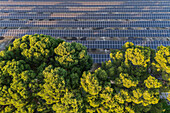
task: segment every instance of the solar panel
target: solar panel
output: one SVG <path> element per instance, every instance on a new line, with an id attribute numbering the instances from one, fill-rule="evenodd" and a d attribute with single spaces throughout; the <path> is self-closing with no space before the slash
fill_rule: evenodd
<path id="1" fill-rule="evenodd" d="M 79 3 L 84 2 L 91 2 L 89 3 L 98 2 L 116 2 L 124 4 L 122 3 L 126 4 L 124 3 L 133 3 L 131 2 L 136 3 L 146 3 L 146 4 L 149 3 L 163 3 L 167 2 L 167 3 L 170 1 L 166 0 L 161 0 L 163 1 L 157 0 L 147 0 L 147 3 L 146 1 L 146 0 L 136 0 L 138 1 L 134 0 L 86 0 L 88 1 L 80 0 L 61 0 L 63 1 L 59 0 L 47 0 L 49 1 L 43 0 L 12 0 L 15 2 L 66 2 L 64 3 L 68 2 L 72 2 L 70 3 L 75 2 L 81 2 Z M 10 2 L 12 1 L 7 1 Z"/>
<path id="2" fill-rule="evenodd" d="M 71 6 L 89 6 L 94 7 L 94 6 L 98 7 L 103 6 L 168 6 L 170 5 L 170 1 L 164 1 L 160 2 L 154 1 L 151 2 L 147 1 L 149 2 L 139 1 L 78 1 L 80 0 L 76 1 L 63 1 L 59 0 L 61 1 L 54 1 L 56 2 L 52 1 L 51 2 L 45 1 L 40 2 L 32 1 L 27 1 L 26 3 L 22 1 L 14 1 L 16 2 L 10 1 L 6 2 L 4 1 L 0 2 L 0 6 L 18 6 L 22 5 L 26 6 L 30 5 L 28 6 L 37 6 L 35 5 L 44 6 L 42 5 L 47 6 L 68 6 L 66 7 Z"/>
<path id="3" fill-rule="evenodd" d="M 135 44 L 136 45 L 145 46 L 149 47 L 153 49 L 157 49 L 157 47 L 162 45 L 165 46 L 170 46 L 170 41 L 155 41 L 157 40 L 153 41 L 138 41 L 134 40 L 120 41 L 116 41 L 114 40 L 110 41 L 112 40 L 106 41 L 101 40 L 95 41 L 97 40 L 93 41 L 92 40 L 90 41 L 91 40 L 85 41 L 74 41 L 66 40 L 66 42 L 75 42 L 80 43 L 87 47 L 87 48 L 94 49 L 121 49 L 123 45 L 127 42 L 131 42 Z"/>
<path id="4" fill-rule="evenodd" d="M 165 46 L 170 46 L 170 41 L 139 41 L 141 42 L 137 41 L 129 41 L 127 42 L 132 42 L 136 45 L 144 46 L 149 47 L 153 49 L 157 49 L 157 47 L 162 45 Z M 104 62 L 109 60 L 110 58 L 109 54 L 89 54 L 92 58 L 94 63 L 99 63 Z M 109 42 L 114 44 L 111 46 L 109 44 L 109 47 L 113 47 L 110 49 L 121 49 L 124 44 L 125 43 L 128 41 L 110 41 Z M 106 45 L 107 41 L 99 41 L 104 45 Z M 87 44 L 82 44 L 88 47 L 91 47 Z M 113 43 L 118 43 L 119 47 L 115 47 L 118 46 Z M 80 41 L 77 43 L 81 43 Z M 101 46 L 97 46 L 95 47 L 99 47 Z M 84 43 L 83 40 L 82 43 Z M 96 43 L 96 41 L 93 42 Z M 99 48 L 102 49 L 104 48 Z"/>
<path id="5" fill-rule="evenodd" d="M 23 21 L 13 20 L 9 20 L 7 21 L 0 21 L 1 22 L 0 27 L 169 27 L 170 25 L 170 21 Z"/>
<path id="6" fill-rule="evenodd" d="M 85 13 L 96 12 L 94 13 L 101 12 L 168 12 L 170 11 L 170 7 L 164 7 L 166 8 L 158 7 L 157 8 L 155 7 L 153 8 L 151 7 L 147 9 L 146 10 L 143 6 L 143 8 L 121 8 L 123 7 L 119 8 L 114 8 L 100 7 L 102 8 L 94 7 L 96 8 L 88 7 L 78 7 L 70 8 L 72 7 L 68 8 L 67 7 L 63 8 L 50 8 L 46 7 L 42 8 L 24 7 L 5 7 L 1 9 L 0 12 L 45 12 L 62 13 L 83 13 L 87 12 Z"/>
<path id="7" fill-rule="evenodd" d="M 45 2 L 44 5 L 34 4 L 30 4 L 24 5 L 18 4 L 14 5 L 16 4 L 1 4 L 0 2 L 0 6 L 14 6 L 15 7 L 20 6 L 24 7 L 31 6 L 36 6 L 43 7 L 41 6 L 50 7 L 54 6 L 57 7 L 76 7 L 74 6 L 79 7 L 85 7 L 83 6 L 90 7 L 105 7 L 105 6 L 109 7 L 113 7 L 126 6 L 170 6 L 170 4 L 169 3 L 161 4 L 151 4 L 153 3 L 149 4 L 138 4 L 134 5 L 136 4 L 132 5 L 132 3 L 127 5 L 87 5 L 73 4 L 65 4 L 51 5 L 45 5 Z"/>
<path id="8" fill-rule="evenodd" d="M 100 2 L 105 1 L 126 1 L 133 2 L 137 2 L 140 1 L 138 2 L 142 1 L 153 2 L 157 1 L 161 2 L 166 1 L 170 1 L 168 0 L 160 0 L 162 1 L 158 0 L 86 0 L 87 2 L 96 1 L 102 1 Z M 46 1 L 47 3 L 47 0 L 16 0 L 12 0 L 15 1 L 21 1 L 19 2 L 28 1 L 34 1 L 35 2 L 36 1 L 41 2 L 42 1 Z M 80 1 L 84 2 L 84 0 L 61 0 L 64 1 Z M 48 0 L 48 1 L 52 2 L 50 1 L 62 1 L 60 0 Z M 10 1 L 8 0 L 0 0 L 1 1 Z"/>
<path id="9" fill-rule="evenodd" d="M 65 14 L 61 14 L 63 13 L 59 14 L 60 13 L 56 14 L 21 14 L 5 13 L 0 13 L 0 19 L 170 19 L 170 15 L 169 13 L 155 14 L 89 14 L 77 13 L 69 14 L 71 13 Z"/>
<path id="10" fill-rule="evenodd" d="M 53 30 L 35 29 L 6 29 L 2 29 L 2 32 L 0 34 L 2 36 L 22 36 L 26 34 L 30 34 L 31 35 L 36 33 L 41 34 L 50 35 L 56 37 L 170 37 L 170 30 Z"/>
<path id="11" fill-rule="evenodd" d="M 153 49 L 157 49 L 157 46 L 163 45 L 165 46 L 170 45 L 170 41 L 143 41 L 141 37 L 170 37 L 170 30 L 150 30 L 150 27 L 170 27 L 170 20 L 159 20 L 153 21 L 153 19 L 170 19 L 170 13 L 169 15 L 170 7 L 170 1 L 168 0 L 113 0 L 61 0 L 12 0 L 0 0 L 0 19 L 59 19 L 63 19 L 62 21 L 58 20 L 52 21 L 40 21 L 36 20 L 30 21 L 26 20 L 22 21 L 14 20 L 0 20 L 0 27 L 49 27 L 75 27 L 81 27 L 90 28 L 88 27 L 97 28 L 101 28 L 102 30 L 55 30 L 36 28 L 38 29 L 0 29 L 0 36 L 17 36 L 21 37 L 26 34 L 32 35 L 36 33 L 41 34 L 50 35 L 54 37 L 116 37 L 132 37 L 125 41 L 102 41 L 98 40 L 92 41 L 82 41 L 78 40 L 75 42 L 81 43 L 89 48 L 94 49 L 120 49 L 125 42 L 130 41 L 137 45 L 147 46 Z M 90 54 L 93 58 L 95 63 L 100 63 L 104 61 L 109 60 L 109 54 Z M 108 27 L 112 27 L 116 28 L 123 27 L 128 27 L 128 30 L 120 30 L 118 29 L 112 30 L 112 28 L 105 28 Z M 108 19 L 136 19 L 131 21 L 122 20 L 108 21 Z M 148 29 L 142 30 L 132 29 L 131 27 L 144 27 Z M 53 14 L 40 14 L 37 12 L 50 12 Z M 138 37 L 138 41 L 135 41 L 133 37 Z M 150 19 L 146 21 L 139 19 Z M 28 13 L 26 12 L 33 12 L 34 14 Z M 117 14 L 110 14 L 112 13 L 119 13 Z M 68 20 L 72 19 L 72 22 Z M 79 21 L 73 21 L 77 19 Z M 101 21 L 95 21 L 99 19 Z"/>
<path id="12" fill-rule="evenodd" d="M 100 63 L 106 61 L 108 61 L 110 59 L 110 55 L 108 54 L 89 54 L 92 58 L 94 63 Z"/>

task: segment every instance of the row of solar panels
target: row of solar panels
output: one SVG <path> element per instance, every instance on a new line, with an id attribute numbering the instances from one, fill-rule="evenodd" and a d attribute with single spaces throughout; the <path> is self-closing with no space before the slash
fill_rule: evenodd
<path id="1" fill-rule="evenodd" d="M 23 2 L 27 2 L 25 3 L 32 2 L 40 2 L 38 3 L 45 2 L 54 2 L 59 3 L 57 2 L 61 3 L 62 2 L 69 3 L 67 2 L 72 3 L 77 2 L 78 3 L 91 2 L 89 3 L 95 2 L 99 2 L 97 3 L 104 2 L 110 2 L 115 3 L 113 2 L 122 3 L 156 3 L 154 4 L 159 3 L 166 3 L 170 1 L 166 0 L 157 0 L 159 1 L 155 0 L 147 0 L 147 2 L 144 0 L 137 0 L 133 1 L 127 0 L 85 0 L 87 1 L 81 0 L 61 0 L 63 1 L 59 0 L 52 0 L 54 1 L 48 0 L 49 1 L 43 0 L 39 1 L 35 0 L 22 0 L 18 1 L 16 0 L 12 0 L 4 1 L 0 0 L 0 2 L 4 3 L 2 2 L 7 3 L 5 2 L 11 3 L 16 2 L 16 3 L 20 2 L 18 3 Z"/>
<path id="2" fill-rule="evenodd" d="M 13 20 L 9 21 L 10 20 L 6 21 L 0 21 L 1 22 L 0 27 L 103 27 L 101 28 L 106 27 L 170 27 L 170 21 L 23 21 Z"/>
<path id="3" fill-rule="evenodd" d="M 57 30 L 51 29 L 53 30 L 41 29 L 0 29 L 0 36 L 18 36 L 20 37 L 26 34 L 34 34 L 36 33 L 41 34 L 50 35 L 54 37 L 170 37 L 170 30 Z"/>
<path id="4" fill-rule="evenodd" d="M 157 2 L 155 3 L 165 2 L 169 2 L 169 0 L 85 0 L 87 1 L 81 0 L 61 0 L 63 1 L 59 0 L 47 0 L 49 1 L 45 0 L 0 0 L 2 2 L 31 2 L 29 1 L 34 2 L 134 2 L 132 3 L 141 2 L 145 2 L 143 3 L 147 2 L 145 1 L 154 3 Z"/>
<path id="5" fill-rule="evenodd" d="M 60 13 L 85 13 L 96 12 L 94 13 L 101 12 L 144 12 L 142 13 L 147 12 L 170 12 L 170 7 L 162 8 L 155 8 L 157 7 L 152 8 L 152 7 L 147 9 L 141 8 L 104 8 L 106 7 L 100 8 L 90 8 L 92 7 L 88 8 L 84 7 L 85 8 L 80 7 L 70 8 L 46 8 L 48 7 L 44 8 L 39 8 L 23 7 L 8 7 L 0 9 L 0 12 L 45 12 Z"/>
<path id="6" fill-rule="evenodd" d="M 122 47 L 127 41 L 65 41 L 68 42 L 74 42 L 81 43 L 88 48 L 95 49 L 121 49 Z M 129 41 L 132 42 L 136 45 L 145 46 L 149 47 L 153 49 L 157 49 L 157 47 L 162 45 L 164 46 L 168 46 L 170 45 L 170 41 Z M 109 53 L 107 54 L 88 54 L 93 58 L 93 62 L 96 63 L 100 63 L 106 61 L 108 61 L 110 58 Z"/>
<path id="7" fill-rule="evenodd" d="M 0 13 L 0 19 L 170 19 L 170 16 L 169 12 L 168 14 L 84 14 L 82 13 L 78 14 L 80 13 L 70 14 L 62 14 L 64 13 L 58 14 L 20 14 L 4 13 Z"/>
<path id="8" fill-rule="evenodd" d="M 109 6 L 107 5 L 118 6 L 145 6 L 143 5 L 148 6 L 168 6 L 170 3 L 170 1 L 163 1 L 159 2 L 155 1 L 150 2 L 138 1 L 134 2 L 136 1 L 130 1 L 132 2 L 128 1 L 63 1 L 59 0 L 61 1 L 50 1 L 52 2 L 48 1 L 37 2 L 35 1 L 18 1 L 20 2 L 16 1 L 10 1 L 4 2 L 6 1 L 0 1 L 0 4 L 3 5 L 39 5 L 37 4 L 42 5 L 64 5 L 62 6 L 67 5 L 102 5 Z M 33 3 L 35 4 L 30 4 Z"/>
<path id="9" fill-rule="evenodd" d="M 77 43 L 81 43 L 87 47 L 87 48 L 91 48 L 96 49 L 94 48 L 105 49 L 121 49 L 122 47 L 127 41 L 76 41 Z M 157 49 L 157 47 L 162 45 L 165 46 L 170 46 L 170 41 L 129 41 L 132 42 L 136 45 L 145 46 L 149 47 L 153 49 Z M 108 54 L 88 54 L 93 58 L 93 62 L 96 63 L 100 63 L 106 61 L 108 61 L 110 59 L 110 55 Z M 66 41 L 69 42 L 73 42 L 71 41 Z"/>
<path id="10" fill-rule="evenodd" d="M 110 59 L 110 55 L 108 54 L 89 54 L 92 58 L 94 63 L 99 63 L 107 61 Z"/>
<path id="11" fill-rule="evenodd" d="M 3 6 L 8 6 L 13 5 L 17 6 L 22 5 L 26 6 L 31 5 L 31 6 L 35 5 L 54 6 L 68 6 L 66 7 L 71 6 L 76 6 L 76 5 L 80 7 L 81 6 L 99 6 L 97 7 L 106 6 L 168 6 L 170 5 L 170 1 L 166 0 L 162 1 L 152 0 L 154 1 L 147 0 L 147 2 L 142 0 L 143 1 L 137 1 L 139 0 L 134 1 L 134 0 L 133 1 L 121 0 L 117 1 L 117 0 L 116 1 L 110 0 L 85 0 L 87 1 L 81 0 L 52 0 L 54 1 L 47 0 L 49 1 L 43 0 L 38 0 L 40 1 L 34 0 L 25 0 L 27 1 L 22 0 L 16 1 L 17 0 L 12 1 L 14 0 L 11 0 L 7 1 L 0 1 L 0 5 Z"/>
<path id="12" fill-rule="evenodd" d="M 164 13 L 170 11 L 170 0 L 164 0 L 163 1 L 157 0 L 98 0 L 53 0 L 8 0 L 0 0 L 0 6 L 1 6 L 0 11 L 0 19 L 170 19 L 170 14 Z M 30 29 L 32 30 L 26 29 L 0 29 L 0 36 L 18 36 L 20 37 L 26 34 L 36 34 L 34 33 L 49 35 L 56 37 L 170 37 L 170 30 L 42 30 Z M 170 21 L 135 21 L 133 22 L 119 21 L 74 21 L 17 21 L 0 21 L 0 27 L 169 27 Z M 96 49 L 121 49 L 122 45 L 127 41 L 75 41 L 81 43 L 89 48 Z M 154 49 L 161 45 L 165 46 L 170 45 L 170 41 L 155 41 L 151 42 L 141 41 L 131 41 L 135 44 L 145 46 L 149 46 Z M 145 13 L 156 12 L 157 14 L 82 14 L 88 12 L 143 12 Z M 93 59 L 95 63 L 100 63 L 110 59 L 108 54 L 89 54 Z M 11 14 L 14 12 L 48 12 L 59 13 L 57 14 Z M 70 13 L 76 13 L 74 14 L 59 14 L 63 12 Z M 4 12 L 13 12 L 11 13 L 2 13 Z M 159 12 L 164 12 L 161 14 L 157 13 Z M 2 1 L 10 1 L 8 2 L 1 2 Z M 162 6 L 164 7 L 157 7 Z M 84 7 L 84 9 L 81 8 Z"/>
<path id="13" fill-rule="evenodd" d="M 66 42 L 75 42 L 80 43 L 87 47 L 87 48 L 94 49 L 121 49 L 123 45 L 127 42 L 131 42 L 135 44 L 136 45 L 145 46 L 149 47 L 153 49 L 157 49 L 157 47 L 162 45 L 165 46 L 170 46 L 170 41 L 134 41 L 136 40 L 131 41 L 127 40 L 129 41 L 110 41 L 112 40 L 106 41 L 100 40 L 92 41 L 88 40 L 90 41 L 82 41 L 78 40 L 74 41 L 70 41 L 66 40 Z"/>
<path id="14" fill-rule="evenodd" d="M 51 6 L 55 7 L 53 6 L 58 7 L 56 6 L 61 7 L 76 7 L 74 6 L 79 7 L 86 7 L 84 6 L 89 7 L 107 7 L 105 6 L 110 7 L 115 7 L 124 6 L 122 7 L 131 6 L 170 6 L 170 3 L 154 4 L 152 3 L 148 4 L 150 3 L 146 4 L 140 3 L 132 5 L 134 4 L 130 3 L 132 4 L 127 4 L 113 5 L 108 4 L 98 5 L 91 5 L 93 4 L 89 5 L 91 4 L 85 5 L 87 4 L 84 5 L 75 3 L 73 4 L 74 3 L 66 4 L 67 3 L 63 4 L 65 3 L 61 4 L 57 4 L 49 5 L 45 5 L 45 2 L 44 4 L 40 4 L 40 6 L 37 2 L 37 4 L 31 4 L 31 3 L 26 5 L 22 4 L 17 3 L 19 4 L 2 4 L 0 1 L 0 6 L 12 6 L 16 7 L 19 6 L 26 7 L 30 6 L 28 7 L 32 6 L 36 6 L 43 7 L 41 6 L 49 7 L 53 7 Z"/>
<path id="15" fill-rule="evenodd" d="M 90 9 L 88 8 L 93 9 L 97 9 L 95 8 L 101 9 L 105 8 L 106 9 L 116 9 L 125 10 L 121 8 L 130 9 L 139 9 L 143 10 L 156 9 L 154 10 L 158 9 L 162 9 L 167 10 L 170 8 L 167 6 L 162 6 L 164 7 L 158 6 L 127 6 L 129 7 L 121 5 L 116 7 L 109 7 L 107 6 L 103 7 L 99 5 L 97 6 L 99 7 L 86 7 L 88 6 L 80 7 L 76 6 L 78 7 L 68 7 L 70 6 L 62 7 L 63 8 L 61 9 L 61 7 L 58 7 L 54 6 L 48 7 L 48 5 L 45 5 L 41 7 L 35 6 L 31 6 L 27 5 L 27 7 L 25 7 L 23 6 L 27 4 L 22 4 L 24 5 L 14 7 L 14 6 L 7 5 L 5 6 L 1 6 L 0 8 L 1 10 L 4 9 L 17 8 L 15 9 L 21 8 L 22 11 L 23 8 L 28 9 L 37 9 L 37 10 L 41 8 L 50 9 L 56 9 L 60 10 L 66 9 L 74 9 L 78 8 L 79 9 L 83 8 Z M 1 3 L 0 5 L 2 5 Z"/>
<path id="16" fill-rule="evenodd" d="M 132 2 L 143 1 L 152 2 L 156 1 L 160 2 L 161 1 L 170 1 L 168 0 L 86 0 L 86 1 L 90 2 L 91 1 L 134 1 Z M 46 0 L 11 0 L 14 1 L 22 1 L 20 2 L 25 1 L 37 1 L 39 2 L 44 1 L 48 1 Z M 85 0 L 62 0 L 62 1 L 83 1 Z M 57 2 L 61 0 L 47 0 L 50 1 L 57 1 Z M 10 0 L 0 0 L 1 1 L 12 1 Z"/>

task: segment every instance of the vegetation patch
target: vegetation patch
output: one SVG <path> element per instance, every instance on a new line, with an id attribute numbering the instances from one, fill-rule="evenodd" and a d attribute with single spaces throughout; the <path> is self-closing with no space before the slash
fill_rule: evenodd
<path id="1" fill-rule="evenodd" d="M 128 42 L 119 50 L 113 50 L 110 54 L 110 60 L 102 63 L 102 66 L 97 69 L 93 72 L 90 72 L 93 62 L 91 57 L 87 53 L 87 48 L 81 44 L 73 42 L 74 43 L 68 43 L 63 40 L 54 38 L 50 36 L 40 34 L 26 35 L 21 38 L 14 40 L 5 50 L 0 52 L 0 113 L 54 113 L 52 112 L 60 113 L 144 113 L 142 112 L 153 113 L 169 112 L 169 107 L 163 99 L 160 99 L 161 92 L 170 92 L 170 47 L 159 46 L 157 52 L 148 47 L 136 46 L 132 43 Z M 170 101 L 170 95 L 166 98 Z"/>

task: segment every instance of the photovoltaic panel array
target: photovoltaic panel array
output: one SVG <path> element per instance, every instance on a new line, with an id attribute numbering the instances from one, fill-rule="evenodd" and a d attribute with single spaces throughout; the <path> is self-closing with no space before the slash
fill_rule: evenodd
<path id="1" fill-rule="evenodd" d="M 170 7 L 149 7 L 148 9 L 144 9 L 144 7 L 139 7 L 127 8 L 119 7 L 115 8 L 109 7 L 111 8 L 107 7 L 89 7 L 87 11 L 87 7 L 81 7 L 75 6 L 77 7 L 70 7 L 56 8 L 52 7 L 54 8 L 47 7 L 43 8 L 35 6 L 23 7 L 14 7 L 10 6 L 6 7 L 7 6 L 1 6 L 0 11 L 1 12 L 21 12 L 19 13 L 24 12 L 45 12 L 62 13 L 66 13 L 64 12 L 71 13 L 89 13 L 93 12 L 94 13 L 105 12 L 109 13 L 114 12 L 141 12 L 139 13 L 146 12 L 168 12 L 170 11 Z"/>
<path id="2" fill-rule="evenodd" d="M 167 2 L 170 0 L 160 0 L 162 1 L 158 0 L 85 0 L 88 2 L 92 2 L 96 1 L 94 2 L 98 1 L 96 2 L 110 1 L 119 1 L 132 2 L 147 2 L 145 1 L 150 2 Z M 47 0 L 11 0 L 14 1 L 22 2 L 25 1 L 23 2 L 31 1 L 42 2 L 46 1 L 44 2 L 47 2 Z M 84 0 L 83 0 L 62 0 L 64 2 L 68 2 L 77 1 L 81 2 L 79 1 L 84 2 Z M 48 0 L 48 2 L 54 2 L 52 1 L 59 2 L 61 1 L 61 0 Z M 0 0 L 1 1 L 12 1 L 10 0 Z"/>
<path id="3" fill-rule="evenodd" d="M 100 41 L 97 39 L 101 38 L 128 37 L 128 39 L 133 38 L 143 39 L 146 38 L 165 38 L 170 37 L 170 12 L 170 1 L 168 0 L 0 0 L 0 36 L 17 36 L 21 37 L 26 34 L 31 35 L 36 33 L 41 34 L 50 35 L 54 37 L 77 37 L 94 38 L 97 40 L 85 40 L 81 41 L 76 39 L 76 42 L 81 43 L 91 49 L 120 49 L 124 43 L 128 41 L 132 41 L 136 45 L 148 46 L 154 49 L 161 45 L 167 46 L 170 45 L 170 41 L 142 41 L 144 40 L 136 41 L 132 40 L 120 41 L 115 41 L 111 40 L 107 41 Z M 106 60 L 109 60 L 109 54 L 90 54 L 93 58 L 95 63 L 99 63 Z"/>
<path id="4" fill-rule="evenodd" d="M 94 64 L 95 63 L 99 63 L 104 62 L 110 60 L 110 55 L 108 54 L 89 54 L 93 59 Z"/>
<path id="5" fill-rule="evenodd" d="M 130 1 L 137 2 L 135 1 L 139 2 L 137 1 L 143 1 L 152 2 L 156 1 L 160 2 L 160 0 L 86 0 L 87 2 L 98 1 L 96 2 L 110 1 L 127 1 L 125 2 Z M 28 1 L 39 1 L 37 2 L 48 1 L 46 0 L 12 0 L 15 1 L 21 1 L 19 2 Z M 85 1 L 83 0 L 61 0 L 64 1 Z M 47 0 L 51 2 L 52 1 L 62 1 L 60 0 Z M 9 0 L 0 0 L 1 1 L 11 1 Z M 165 2 L 170 0 L 163 0 L 161 0 Z"/>
<path id="6" fill-rule="evenodd" d="M 0 36 L 18 36 L 20 37 L 26 34 L 30 34 L 32 35 L 36 33 L 41 34 L 43 34 L 50 35 L 54 37 L 170 37 L 170 30 L 95 30 L 97 31 L 93 30 L 52 30 L 44 29 L 27 29 L 3 29 L 1 30 L 0 31 Z"/>
<path id="7" fill-rule="evenodd" d="M 109 27 L 140 27 L 169 27 L 170 25 L 170 21 L 36 21 L 38 20 L 32 21 L 23 21 L 13 20 L 9 20 L 7 21 L 1 21 L 0 27 L 104 27 L 102 28 Z"/>
<path id="8" fill-rule="evenodd" d="M 21 14 L 5 13 L 0 13 L 0 19 L 96 19 L 94 20 L 101 19 L 170 19 L 170 15 L 169 13 L 165 14 L 161 13 L 162 14 L 88 14 L 78 13 L 70 14 L 72 13 L 64 14 L 23 14 L 25 13 Z"/>
<path id="9" fill-rule="evenodd" d="M 54 5 L 50 4 L 49 5 L 45 5 L 45 2 L 44 5 L 43 4 L 37 5 L 39 4 L 34 4 L 28 3 L 27 5 L 23 4 L 22 6 L 22 3 L 14 4 L 7 4 L 9 5 L 5 4 L 0 4 L 0 6 L 21 6 L 25 7 L 32 6 L 44 6 L 49 7 L 49 6 L 52 7 L 58 7 L 56 6 L 60 7 L 58 6 L 62 7 L 60 6 L 65 7 L 69 7 L 67 6 L 72 7 L 76 7 L 74 6 L 81 7 L 85 7 L 83 6 L 90 7 L 112 7 L 127 6 L 170 6 L 170 3 L 169 2 L 160 4 L 147 3 L 149 4 L 144 3 L 132 4 L 133 3 L 128 4 L 116 5 L 105 4 L 98 6 L 100 5 L 89 5 L 91 4 L 84 5 L 75 3 L 67 4 L 58 4 Z"/>
<path id="10" fill-rule="evenodd" d="M 157 49 L 157 47 L 162 45 L 164 46 L 168 46 L 170 45 L 170 41 L 137 41 L 133 40 L 121 41 L 109 41 L 111 40 L 107 41 L 100 40 L 96 41 L 89 41 L 91 40 L 87 41 L 71 41 L 65 40 L 68 42 L 75 42 L 80 43 L 87 47 L 87 48 L 96 49 L 121 49 L 123 45 L 127 42 L 131 42 L 135 44 L 136 45 L 144 46 L 149 47 L 153 49 Z"/>

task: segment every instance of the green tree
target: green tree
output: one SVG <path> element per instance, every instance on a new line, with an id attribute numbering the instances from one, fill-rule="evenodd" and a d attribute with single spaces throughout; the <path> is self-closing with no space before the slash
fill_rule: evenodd
<path id="1" fill-rule="evenodd" d="M 48 112 L 49 113 L 54 112 L 61 113 L 65 112 L 76 113 L 82 112 L 83 106 L 83 99 L 81 95 L 80 84 L 80 79 L 84 71 L 86 71 L 90 69 L 92 65 L 92 59 L 87 53 L 87 48 L 77 43 L 67 43 L 60 39 L 55 39 L 51 36 L 34 34 L 36 35 L 26 35 L 21 38 L 17 39 L 4 50 L 0 52 L 0 113 L 36 113 L 40 112 L 44 113 Z M 64 60 L 61 62 L 62 58 Z"/>
<path id="2" fill-rule="evenodd" d="M 43 85 L 43 89 L 37 94 L 42 97 L 42 99 L 46 100 L 46 103 L 52 106 L 53 110 L 57 112 L 55 113 L 69 113 L 67 112 L 74 113 L 78 113 L 82 112 L 81 108 L 83 107 L 82 102 L 83 101 L 79 92 L 77 92 L 77 93 L 71 90 L 68 90 L 68 88 L 66 86 L 67 79 L 66 81 L 65 78 L 67 76 L 67 72 L 66 70 L 59 67 L 55 67 L 54 70 L 52 65 L 51 65 L 47 67 L 46 67 L 44 71 L 43 70 L 44 79 L 45 83 Z"/>
<path id="3" fill-rule="evenodd" d="M 56 53 L 55 59 L 57 63 L 56 64 L 57 66 L 61 66 L 68 70 L 70 70 L 70 73 L 77 73 L 79 74 L 86 70 L 90 69 L 92 64 L 92 59 L 87 54 L 87 48 L 81 44 L 75 42 L 71 43 L 70 43 L 62 42 L 64 43 L 60 43 L 58 47 L 54 49 L 55 55 Z"/>
<path id="4" fill-rule="evenodd" d="M 111 60 L 107 61 L 104 63 L 102 63 L 102 67 L 101 68 L 107 72 L 108 76 L 108 78 L 111 80 L 112 86 L 111 88 L 115 91 L 113 93 L 115 101 L 119 104 L 119 108 L 123 111 L 120 112 L 133 112 L 138 113 L 145 112 L 149 112 L 155 108 L 156 110 L 156 107 L 160 107 L 160 109 L 154 112 L 160 113 L 160 111 L 164 109 L 160 106 L 163 104 L 158 104 L 160 100 L 160 96 L 159 98 L 160 93 L 159 92 L 162 87 L 162 83 L 158 78 L 152 71 L 152 62 L 154 61 L 154 57 L 155 51 L 147 47 L 138 46 L 134 46 L 134 44 L 130 42 L 127 42 L 122 48 L 121 50 L 113 50 L 110 54 L 110 56 Z"/>
<path id="5" fill-rule="evenodd" d="M 155 56 L 154 58 L 154 62 L 152 63 L 153 67 L 153 69 L 152 69 L 154 73 L 157 77 L 162 79 L 163 80 L 163 84 L 164 86 L 163 91 L 170 92 L 170 46 L 164 47 L 165 46 L 160 46 L 159 48 L 158 46 L 158 51 L 157 51 Z"/>
<path id="6" fill-rule="evenodd" d="M 169 91 L 169 81 L 170 47 L 164 47 L 162 46 L 158 47 L 158 51 L 153 50 L 148 47 L 136 46 L 132 43 L 128 42 L 119 50 L 113 50 L 110 54 L 111 60 L 102 63 L 102 66 L 97 69 L 91 74 L 89 71 L 92 65 L 92 58 L 87 53 L 87 48 L 78 43 L 67 43 L 60 39 L 55 39 L 49 36 L 36 34 L 34 35 L 26 35 L 19 39 L 17 39 L 4 50 L 0 52 L 0 113 L 54 113 L 52 112 L 61 113 L 146 113 L 161 113 L 162 111 L 169 112 L 169 106 L 164 102 L 166 101 L 160 99 L 160 91 Z M 168 101 L 170 96 L 168 96 Z"/>

